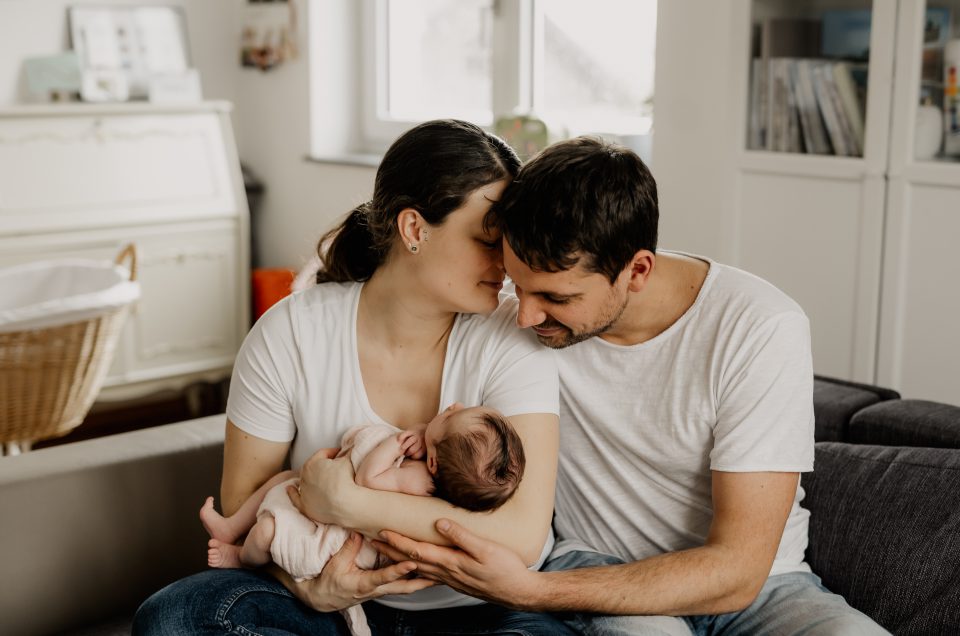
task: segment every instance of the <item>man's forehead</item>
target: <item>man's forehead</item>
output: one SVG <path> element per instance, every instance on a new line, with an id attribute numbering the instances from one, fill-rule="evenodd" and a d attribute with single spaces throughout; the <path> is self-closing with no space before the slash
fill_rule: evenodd
<path id="1" fill-rule="evenodd" d="M 526 291 L 533 292 L 542 292 L 566 295 L 579 292 L 582 285 L 588 279 L 596 274 L 585 269 L 582 265 L 582 259 L 569 269 L 553 272 L 542 270 L 533 269 L 517 257 L 508 244 L 504 240 L 504 266 L 511 279 Z"/>

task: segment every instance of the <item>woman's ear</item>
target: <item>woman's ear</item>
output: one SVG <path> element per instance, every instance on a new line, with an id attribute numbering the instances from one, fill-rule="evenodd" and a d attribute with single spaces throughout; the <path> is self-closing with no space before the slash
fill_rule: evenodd
<path id="1" fill-rule="evenodd" d="M 421 243 L 426 239 L 426 228 L 428 224 L 418 211 L 412 208 L 405 208 L 399 214 L 397 218 L 397 225 L 400 238 L 407 250 L 415 253 L 419 251 Z"/>
<path id="2" fill-rule="evenodd" d="M 630 291 L 635 292 L 642 290 L 654 268 L 655 264 L 655 257 L 654 253 L 648 250 L 638 250 L 628 265 L 630 278 L 628 288 Z"/>

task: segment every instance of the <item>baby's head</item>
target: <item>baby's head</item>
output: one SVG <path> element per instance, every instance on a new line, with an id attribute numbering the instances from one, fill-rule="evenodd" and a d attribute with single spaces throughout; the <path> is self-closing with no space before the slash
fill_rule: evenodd
<path id="1" fill-rule="evenodd" d="M 434 494 L 460 507 L 474 511 L 487 511 L 496 509 L 512 496 L 522 477 L 525 466 L 525 458 L 521 440 L 509 422 L 495 410 L 484 407 L 463 408 L 455 405 L 442 413 L 429 423 L 425 432 L 428 469 L 434 477 L 436 488 Z"/>

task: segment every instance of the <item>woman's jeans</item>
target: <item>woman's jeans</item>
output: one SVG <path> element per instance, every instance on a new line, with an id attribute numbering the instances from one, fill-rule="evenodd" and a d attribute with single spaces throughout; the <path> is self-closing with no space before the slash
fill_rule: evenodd
<path id="1" fill-rule="evenodd" d="M 315 612 L 301 603 L 281 584 L 268 574 L 242 569 L 212 569 L 176 582 L 152 595 L 138 610 L 134 619 L 133 634 L 137 636 L 219 635 L 234 634 L 249 636 L 314 635 L 350 635 L 346 623 L 338 612 L 325 613 Z M 373 635 L 411 636 L 415 634 L 436 634 L 465 635 L 475 634 L 566 635 L 574 634 L 561 621 L 546 614 L 515 611 L 491 604 L 442 610 L 410 611 L 395 610 L 374 602 L 368 602 L 363 605 Z"/>

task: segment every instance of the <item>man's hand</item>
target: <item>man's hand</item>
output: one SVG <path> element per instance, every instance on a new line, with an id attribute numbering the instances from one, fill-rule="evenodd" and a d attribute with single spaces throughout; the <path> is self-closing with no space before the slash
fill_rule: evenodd
<path id="1" fill-rule="evenodd" d="M 288 487 L 287 492 L 294 506 L 303 514 L 314 521 L 350 527 L 354 526 L 347 517 L 347 507 L 350 502 L 355 502 L 363 488 L 355 483 L 353 466 L 348 456 L 333 460 L 336 449 L 325 449 L 312 455 L 303 465 L 300 472 L 300 489 Z"/>
<path id="2" fill-rule="evenodd" d="M 408 429 L 397 434 L 397 441 L 401 449 L 405 456 L 414 459 L 423 459 L 425 455 L 424 429 Z"/>
<path id="3" fill-rule="evenodd" d="M 377 570 L 363 570 L 357 567 L 355 561 L 362 544 L 361 535 L 353 533 L 336 554 L 331 557 L 318 577 L 298 583 L 290 581 L 291 591 L 305 604 L 317 611 L 325 612 L 336 611 L 388 594 L 408 594 L 435 585 L 434 581 L 422 578 L 404 578 L 417 568 L 409 559 Z"/>
<path id="4" fill-rule="evenodd" d="M 480 538 L 450 520 L 440 518 L 436 525 L 437 531 L 460 549 L 454 549 L 416 541 L 387 530 L 380 533 L 385 541 L 373 541 L 374 545 L 381 553 L 398 562 L 408 560 L 415 563 L 419 575 L 445 584 L 465 594 L 517 609 L 535 610 L 537 605 L 536 596 L 539 573 L 530 571 L 518 555 L 500 544 Z"/>

